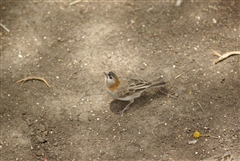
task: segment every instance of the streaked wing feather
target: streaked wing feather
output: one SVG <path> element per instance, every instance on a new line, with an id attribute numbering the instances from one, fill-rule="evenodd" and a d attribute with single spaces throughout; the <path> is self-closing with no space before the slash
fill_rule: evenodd
<path id="1" fill-rule="evenodd" d="M 129 88 L 140 89 L 144 89 L 148 88 L 151 84 L 152 83 L 141 79 L 135 79 L 131 78 L 129 79 L 128 80 Z"/>
<path id="2" fill-rule="evenodd" d="M 141 93 L 147 89 L 147 88 L 151 86 L 151 82 L 146 81 L 141 79 L 128 78 L 128 88 L 125 87 L 119 88 L 118 92 L 118 96 L 121 97 L 125 97 L 133 94 L 136 93 L 140 92 Z"/>

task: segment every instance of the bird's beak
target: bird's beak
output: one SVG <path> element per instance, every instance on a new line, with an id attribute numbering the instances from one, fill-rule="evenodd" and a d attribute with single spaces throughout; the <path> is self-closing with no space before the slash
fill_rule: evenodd
<path id="1" fill-rule="evenodd" d="M 103 72 L 106 77 L 109 75 L 105 72 Z"/>

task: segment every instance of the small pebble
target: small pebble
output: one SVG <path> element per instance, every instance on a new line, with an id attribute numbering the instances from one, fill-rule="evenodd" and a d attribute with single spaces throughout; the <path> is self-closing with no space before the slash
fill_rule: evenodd
<path id="1" fill-rule="evenodd" d="M 57 146 L 58 144 L 58 142 L 56 142 L 52 144 L 54 145 L 52 146 Z"/>
<path id="2" fill-rule="evenodd" d="M 193 141 L 188 141 L 188 144 L 195 144 L 199 141 L 197 140 L 191 140 Z"/>
<path id="3" fill-rule="evenodd" d="M 231 90 L 234 90 L 234 87 L 233 86 L 229 86 L 230 91 Z"/>
<path id="4" fill-rule="evenodd" d="M 107 57 L 109 59 L 112 57 L 111 54 L 108 54 Z"/>
<path id="5" fill-rule="evenodd" d="M 58 37 L 58 41 L 61 41 L 63 39 L 60 37 Z"/>
<path id="6" fill-rule="evenodd" d="M 158 18 L 152 18 L 152 20 L 155 24 L 156 23 L 158 22 Z"/>
<path id="7" fill-rule="evenodd" d="M 175 93 L 174 96 L 177 97 L 179 96 L 179 93 Z"/>
<path id="8" fill-rule="evenodd" d="M 42 125 L 39 125 L 38 129 L 43 132 L 44 130 L 45 132 L 45 126 L 41 124 Z"/>
<path id="9" fill-rule="evenodd" d="M 41 149 L 37 151 L 36 156 L 44 156 L 44 151 L 45 150 Z"/>
<path id="10" fill-rule="evenodd" d="M 38 141 L 38 142 L 42 143 L 46 142 L 46 140 L 39 136 L 36 136 L 36 138 Z"/>
<path id="11" fill-rule="evenodd" d="M 48 133 L 48 131 L 44 131 L 43 134 L 46 136 Z"/>

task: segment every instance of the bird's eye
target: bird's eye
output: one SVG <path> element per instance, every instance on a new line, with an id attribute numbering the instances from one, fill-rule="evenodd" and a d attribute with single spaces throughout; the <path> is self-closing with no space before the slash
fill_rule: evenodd
<path id="1" fill-rule="evenodd" d="M 111 74 L 108 74 L 108 76 L 110 79 L 114 79 L 113 78 Z"/>

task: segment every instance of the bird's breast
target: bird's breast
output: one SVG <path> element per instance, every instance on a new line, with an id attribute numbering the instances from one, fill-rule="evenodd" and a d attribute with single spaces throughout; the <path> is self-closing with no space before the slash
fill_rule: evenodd
<path id="1" fill-rule="evenodd" d="M 114 91 L 119 87 L 120 83 L 121 82 L 117 79 L 114 84 L 109 87 L 110 92 L 111 91 Z"/>

